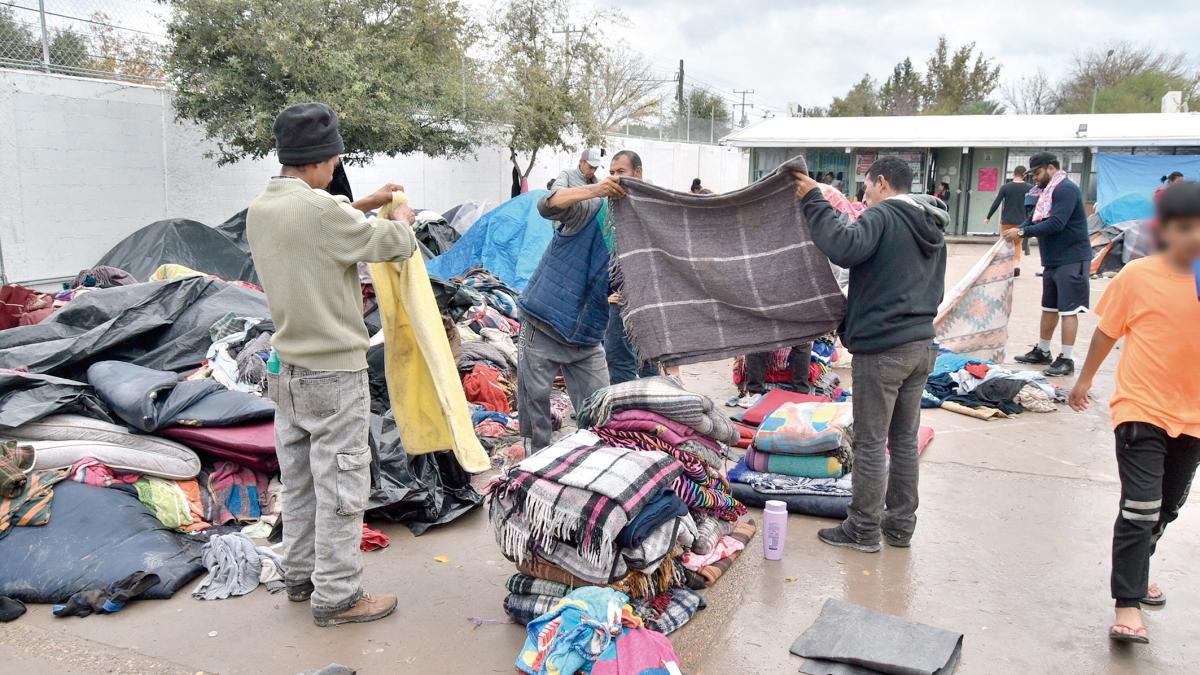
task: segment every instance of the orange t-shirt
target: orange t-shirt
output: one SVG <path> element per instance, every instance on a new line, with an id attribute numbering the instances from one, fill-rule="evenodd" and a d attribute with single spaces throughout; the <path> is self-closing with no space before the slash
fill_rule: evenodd
<path id="1" fill-rule="evenodd" d="M 1200 304 L 1193 275 L 1173 271 L 1160 256 L 1156 255 L 1130 262 L 1108 286 L 1096 309 L 1101 318 L 1099 329 L 1111 338 L 1125 338 L 1117 371 L 1116 388 L 1111 402 L 1113 427 L 1126 422 L 1145 422 L 1161 427 L 1173 438 L 1183 434 L 1200 438 Z"/>

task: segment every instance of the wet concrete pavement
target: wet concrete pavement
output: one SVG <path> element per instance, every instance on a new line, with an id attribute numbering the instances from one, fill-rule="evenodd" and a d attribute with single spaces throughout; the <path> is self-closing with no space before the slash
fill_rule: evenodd
<path id="1" fill-rule="evenodd" d="M 1153 570 L 1171 598 L 1166 608 L 1147 614 L 1153 645 L 1136 649 L 1111 645 L 1105 635 L 1112 614 L 1108 597 L 1109 545 L 1118 492 L 1107 408 L 1115 358 L 1097 380 L 1097 402 L 1090 413 L 1025 414 L 1016 419 L 985 422 L 941 411 L 926 411 L 924 421 L 938 433 L 922 461 L 922 501 L 918 531 L 911 550 L 889 549 L 871 556 L 818 543 L 814 532 L 834 522 L 792 515 L 784 561 L 764 561 L 758 536 L 726 576 L 707 592 L 709 608 L 672 637 L 687 673 L 795 673 L 801 663 L 787 648 L 817 615 L 826 597 L 843 598 L 884 612 L 966 633 L 960 673 L 1140 673 L 1193 672 L 1200 657 L 1200 590 L 1186 572 L 1200 557 L 1200 526 L 1194 501 L 1166 534 Z M 0 671 L 54 673 L 133 672 L 298 673 L 337 661 L 368 673 L 509 673 L 525 632 L 520 626 L 489 623 L 502 618 L 503 582 L 514 570 L 499 554 L 482 510 L 449 526 L 415 539 L 401 526 L 382 526 L 393 539 L 390 549 L 365 554 L 367 589 L 396 592 L 401 602 L 395 617 L 372 624 L 318 630 L 304 607 L 261 589 L 246 597 L 214 602 L 193 601 L 186 589 L 170 600 L 135 603 L 119 615 L 54 620 L 46 606 L 35 606 L 17 622 L 0 626 Z M 1036 337 L 1040 281 L 1026 261 L 1010 325 L 1010 356 L 1024 351 Z M 685 367 L 686 385 L 722 401 L 732 393 L 728 362 Z M 952 250 L 949 287 L 986 249 L 959 245 Z M 1081 363 L 1095 319 L 1085 315 L 1076 359 Z M 1093 300 L 1098 299 L 1105 282 L 1093 282 Z"/>

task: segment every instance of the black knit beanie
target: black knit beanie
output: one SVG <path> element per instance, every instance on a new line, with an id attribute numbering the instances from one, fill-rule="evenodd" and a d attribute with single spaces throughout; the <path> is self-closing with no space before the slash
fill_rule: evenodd
<path id="1" fill-rule="evenodd" d="M 296 104 L 286 109 L 277 116 L 273 126 L 278 158 L 281 164 L 291 166 L 319 163 L 344 152 L 343 140 L 338 131 L 338 119 L 336 113 L 327 104 L 316 102 Z"/>

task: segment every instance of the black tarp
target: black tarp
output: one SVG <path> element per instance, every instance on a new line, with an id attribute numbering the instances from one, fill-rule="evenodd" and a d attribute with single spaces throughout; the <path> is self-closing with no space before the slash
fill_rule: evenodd
<path id="1" fill-rule="evenodd" d="M 464 471 L 450 452 L 438 452 L 412 456 L 405 452 L 390 411 L 388 415 L 371 414 L 370 441 L 372 452 L 371 482 L 372 488 L 367 514 L 368 519 L 404 522 L 417 537 L 433 526 L 448 523 L 481 504 L 484 498 L 470 485 L 470 475 Z"/>
<path id="2" fill-rule="evenodd" d="M 246 218 L 248 209 L 243 209 L 232 216 L 220 225 L 218 225 L 215 229 L 225 236 L 241 250 L 249 255 L 250 249 L 246 235 Z"/>
<path id="3" fill-rule="evenodd" d="M 79 414 L 109 422 L 114 422 L 102 403 L 86 384 L 53 376 L 0 369 L 0 427 L 15 427 L 55 414 Z"/>
<path id="4" fill-rule="evenodd" d="M 210 326 L 227 313 L 252 317 L 270 317 L 265 295 L 261 292 L 209 278 L 189 278 L 166 282 L 146 283 L 93 291 L 80 296 L 39 324 L 0 331 L 0 368 L 25 369 L 37 373 L 46 373 L 83 381 L 87 367 L 96 362 L 107 360 L 123 361 L 159 370 L 182 372 L 196 368 L 203 362 L 211 341 Z"/>
<path id="5" fill-rule="evenodd" d="M 417 216 L 415 231 L 416 239 L 434 256 L 440 255 L 446 252 L 457 242 L 461 235 L 453 229 L 445 218 L 431 211 L 421 211 Z"/>
<path id="6" fill-rule="evenodd" d="M 0 543 L 0 594 L 31 603 L 62 603 L 78 591 L 102 588 L 138 570 L 159 575 L 161 581 L 140 597 L 158 599 L 167 598 L 205 570 L 198 560 L 183 550 L 177 534 L 163 527 L 130 490 L 89 486 L 68 480 L 55 484 L 49 524 L 37 527 L 14 527 Z"/>
<path id="7" fill-rule="evenodd" d="M 273 418 L 276 406 L 268 399 L 249 393 L 230 390 L 220 383 L 209 378 L 180 382 L 174 372 L 156 370 L 118 361 L 101 361 L 88 368 L 88 380 L 100 398 L 114 414 L 131 427 L 144 432 L 153 432 L 169 426 L 208 427 L 229 426 Z"/>
<path id="8" fill-rule="evenodd" d="M 185 219 L 168 219 L 153 223 L 133 233 L 117 244 L 97 262 L 95 266 L 112 266 L 126 271 L 139 280 L 146 281 L 160 265 L 169 263 L 180 264 L 206 274 L 211 274 L 226 280 L 240 280 L 258 284 L 257 275 L 248 250 L 243 250 L 223 232 L 199 222 Z"/>

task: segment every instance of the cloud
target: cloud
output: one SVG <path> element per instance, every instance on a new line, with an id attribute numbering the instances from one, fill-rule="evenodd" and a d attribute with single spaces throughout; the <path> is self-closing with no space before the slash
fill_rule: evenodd
<path id="1" fill-rule="evenodd" d="M 1135 6 L 1116 0 L 1061 0 L 1026 6 L 998 2 L 985 7 L 905 0 L 818 4 L 780 3 L 775 0 L 640 0 L 616 0 L 615 4 L 630 19 L 628 26 L 611 29 L 648 57 L 664 73 L 675 69 L 683 57 L 687 80 L 710 85 L 731 99 L 733 89 L 755 89 L 752 99 L 758 106 L 779 110 L 792 101 L 808 106 L 825 105 L 867 73 L 878 79 L 887 76 L 895 63 L 909 56 L 920 69 L 942 33 L 955 46 L 971 41 L 1002 66 L 1002 82 L 1043 69 L 1053 79 L 1068 73 L 1073 53 L 1119 40 L 1144 41 L 1158 48 L 1181 49 L 1193 44 L 1194 27 L 1200 24 L 1200 3 L 1166 7 L 1169 3 L 1142 3 Z"/>

